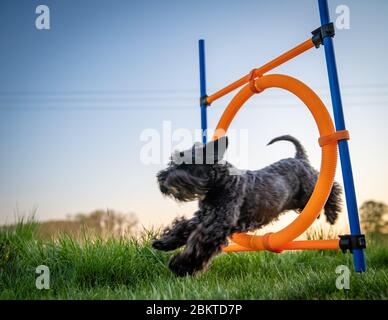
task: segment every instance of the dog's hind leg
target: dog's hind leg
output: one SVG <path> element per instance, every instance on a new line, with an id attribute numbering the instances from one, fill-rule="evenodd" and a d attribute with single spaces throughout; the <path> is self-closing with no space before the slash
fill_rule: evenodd
<path id="1" fill-rule="evenodd" d="M 152 243 L 152 247 L 159 250 L 167 251 L 174 250 L 186 244 L 187 240 L 192 232 L 194 231 L 198 224 L 199 220 L 197 216 L 195 216 L 191 219 L 187 219 L 183 217 L 175 219 L 170 227 L 166 228 L 159 239 L 155 239 Z"/>
<path id="2" fill-rule="evenodd" d="M 335 181 L 332 187 L 331 192 L 326 203 L 324 207 L 324 213 L 328 222 L 333 225 L 336 221 L 341 210 L 341 205 L 342 203 L 341 198 L 342 190 L 340 185 L 336 182 Z"/>
<path id="3" fill-rule="evenodd" d="M 328 222 L 333 225 L 336 221 L 341 210 L 342 201 L 341 200 L 342 189 L 340 185 L 335 181 L 334 181 L 331 192 L 325 205 L 324 206 L 324 213 Z M 301 189 L 301 195 L 302 195 L 299 199 L 299 208 L 297 208 L 297 212 L 301 212 L 304 208 L 311 196 L 315 187 L 318 176 L 318 171 L 312 170 L 306 174 Z M 320 214 L 316 217 L 319 218 Z"/>

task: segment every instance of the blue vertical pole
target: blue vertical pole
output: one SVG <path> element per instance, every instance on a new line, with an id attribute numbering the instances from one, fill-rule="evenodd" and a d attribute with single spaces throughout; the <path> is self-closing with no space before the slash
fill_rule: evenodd
<path id="1" fill-rule="evenodd" d="M 205 57 L 205 42 L 203 39 L 199 40 L 199 60 L 200 82 L 200 94 L 201 100 L 200 99 L 201 116 L 201 124 L 202 138 L 202 142 L 205 144 L 207 141 L 207 105 L 205 101 L 203 100 L 206 95 L 207 95 L 206 90 L 206 80 Z"/>
<path id="2" fill-rule="evenodd" d="M 346 140 L 340 140 L 338 144 L 345 191 L 345 195 L 348 212 L 349 223 L 352 236 L 361 234 L 355 189 L 349 152 L 348 141 Z M 333 39 L 330 37 L 324 37 L 323 42 L 327 66 L 333 110 L 336 128 L 337 131 L 341 130 L 345 130 L 345 123 L 343 110 L 335 56 L 333 43 Z M 362 272 L 366 271 L 366 264 L 363 249 L 354 249 L 353 253 L 355 272 Z M 330 23 L 330 18 L 327 0 L 318 0 L 321 24 L 322 25 Z"/>

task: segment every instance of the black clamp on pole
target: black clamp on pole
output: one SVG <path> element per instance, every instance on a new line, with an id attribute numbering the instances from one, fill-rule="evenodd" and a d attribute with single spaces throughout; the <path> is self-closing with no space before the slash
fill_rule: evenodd
<path id="1" fill-rule="evenodd" d="M 311 32 L 313 36 L 312 35 L 312 40 L 316 48 L 319 48 L 320 45 L 323 44 L 323 39 L 326 37 L 334 37 L 335 33 L 335 30 L 334 25 L 331 21 L 331 23 L 325 24 Z"/>
<path id="2" fill-rule="evenodd" d="M 348 249 L 350 253 L 353 253 L 353 249 L 366 249 L 366 242 L 365 235 L 361 234 L 357 234 L 359 235 L 340 235 L 339 247 L 345 254 Z"/>
<path id="3" fill-rule="evenodd" d="M 200 105 L 202 106 L 206 106 L 206 107 L 211 105 L 207 100 L 208 95 L 206 95 L 201 97 L 200 98 Z"/>

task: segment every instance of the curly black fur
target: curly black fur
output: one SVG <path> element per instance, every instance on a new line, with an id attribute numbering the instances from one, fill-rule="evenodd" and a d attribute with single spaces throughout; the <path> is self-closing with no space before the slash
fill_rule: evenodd
<path id="1" fill-rule="evenodd" d="M 187 245 L 183 251 L 172 257 L 169 263 L 170 269 L 179 276 L 190 275 L 204 269 L 212 257 L 221 251 L 222 247 L 227 244 L 227 238 L 234 233 L 250 231 L 260 228 L 275 220 L 284 212 L 289 210 L 302 211 L 310 197 L 317 181 L 318 173 L 310 164 L 305 151 L 299 141 L 293 137 L 286 135 L 272 140 L 269 144 L 283 140 L 291 141 L 296 146 L 296 154 L 294 158 L 283 159 L 260 170 L 250 171 L 240 171 L 229 163 L 220 161 L 225 153 L 227 144 L 227 136 L 202 146 L 194 145 L 192 149 L 173 155 L 168 168 L 159 172 L 157 176 L 160 189 L 162 193 L 179 201 L 199 200 L 199 209 L 191 219 L 182 218 L 175 220 L 172 226 L 165 229 L 161 237 L 153 242 L 153 248 L 168 251 Z M 341 187 L 335 182 L 324 208 L 324 212 L 328 221 L 331 225 L 336 222 L 341 205 Z M 197 154 L 199 152 L 206 155 L 204 164 L 188 164 L 187 154 Z M 179 155 L 184 156 L 185 161 L 176 161 Z M 214 158 L 209 165 L 209 154 Z M 208 147 L 215 152 L 207 152 Z"/>

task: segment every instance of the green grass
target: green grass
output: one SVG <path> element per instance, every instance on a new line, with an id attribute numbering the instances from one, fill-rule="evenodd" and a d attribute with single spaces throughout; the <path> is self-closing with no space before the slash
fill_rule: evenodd
<path id="1" fill-rule="evenodd" d="M 156 251 L 150 247 L 150 235 L 146 235 L 140 240 L 107 239 L 84 239 L 80 241 L 64 236 L 57 240 L 47 241 L 38 240 L 35 234 L 36 224 L 31 222 L 0 229 L 0 299 L 388 299 L 388 239 L 380 236 L 369 239 L 367 254 L 368 271 L 363 274 L 350 273 L 350 290 L 338 290 L 335 285 L 336 275 L 335 270 L 338 265 L 345 264 L 352 270 L 352 255 L 339 252 L 321 251 L 288 252 L 281 254 L 262 252 L 223 254 L 215 258 L 208 271 L 195 277 L 177 278 L 166 267 L 170 254 Z M 49 266 L 51 274 L 50 290 L 39 290 L 35 288 L 36 267 L 43 264 Z"/>

